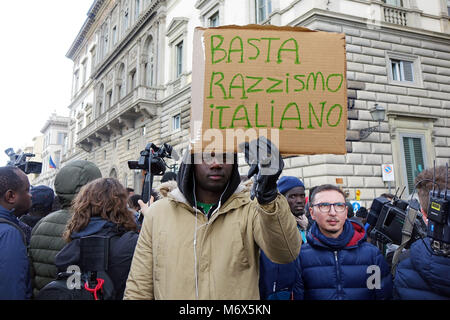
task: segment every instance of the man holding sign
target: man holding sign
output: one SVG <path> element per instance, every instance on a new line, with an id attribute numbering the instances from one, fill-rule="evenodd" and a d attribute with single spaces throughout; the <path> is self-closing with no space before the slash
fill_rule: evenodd
<path id="1" fill-rule="evenodd" d="M 196 158 L 194 154 L 186 153 L 177 178 L 178 187 L 165 198 L 151 205 L 146 211 L 143 225 L 133 259 L 126 287 L 124 299 L 259 299 L 258 278 L 260 247 L 272 261 L 283 264 L 291 262 L 297 257 L 300 250 L 301 241 L 294 217 L 284 196 L 278 193 L 276 182 L 284 167 L 284 163 L 275 146 L 263 137 L 257 140 L 245 145 L 244 149 L 246 160 L 250 167 L 249 176 L 255 175 L 253 188 L 250 193 L 241 185 L 236 154 L 203 154 L 201 163 L 192 163 Z M 271 155 L 270 159 L 264 156 L 267 152 Z"/>
<path id="2" fill-rule="evenodd" d="M 186 154 L 177 178 L 178 188 L 148 208 L 133 260 L 125 292 L 125 299 L 259 299 L 258 278 L 260 248 L 275 263 L 285 264 L 294 260 L 299 255 L 301 240 L 286 198 L 277 192 L 277 180 L 285 166 L 280 154 L 310 154 L 325 153 L 344 154 L 347 116 L 346 100 L 345 35 L 313 31 L 298 27 L 283 27 L 251 25 L 195 29 L 192 71 L 191 148 Z M 245 160 L 250 166 L 248 177 L 254 176 L 253 188 L 249 194 L 240 183 L 236 152 L 239 146 L 244 146 Z"/>

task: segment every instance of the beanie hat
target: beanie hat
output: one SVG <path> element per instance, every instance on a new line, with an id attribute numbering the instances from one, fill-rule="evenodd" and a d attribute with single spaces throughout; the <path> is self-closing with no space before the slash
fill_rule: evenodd
<path id="1" fill-rule="evenodd" d="M 32 198 L 32 208 L 44 210 L 50 210 L 52 206 L 54 198 L 54 192 L 50 187 L 43 185 L 39 185 L 37 186 L 33 186 L 30 191 Z"/>
<path id="2" fill-rule="evenodd" d="M 278 190 L 281 194 L 284 194 L 293 188 L 298 187 L 303 187 L 304 189 L 304 185 L 302 181 L 296 177 L 292 176 L 284 176 L 279 179 L 279 180 L 277 184 Z"/>

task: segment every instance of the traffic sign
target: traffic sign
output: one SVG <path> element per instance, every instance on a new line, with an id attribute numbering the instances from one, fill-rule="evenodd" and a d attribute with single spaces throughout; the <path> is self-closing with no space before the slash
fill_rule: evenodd
<path id="1" fill-rule="evenodd" d="M 392 164 L 382 164 L 382 177 L 383 181 L 394 181 L 394 168 Z"/>
<path id="2" fill-rule="evenodd" d="M 356 213 L 361 207 L 361 202 L 359 201 L 352 201 L 351 204 L 352 204 L 354 213 Z"/>

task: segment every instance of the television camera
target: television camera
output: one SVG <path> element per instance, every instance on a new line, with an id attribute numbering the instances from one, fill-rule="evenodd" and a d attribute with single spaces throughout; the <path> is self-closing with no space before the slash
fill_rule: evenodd
<path id="1" fill-rule="evenodd" d="M 419 184 L 430 180 L 429 179 L 418 181 L 412 193 L 410 201 L 402 200 L 395 195 L 392 201 L 383 197 L 379 197 L 373 200 L 367 219 L 367 223 L 373 228 L 369 235 L 375 240 L 385 244 L 390 243 L 400 245 L 405 241 L 405 233 L 409 239 L 405 246 L 406 249 L 415 241 L 419 239 L 423 239 L 427 236 L 432 239 L 432 247 L 435 253 L 445 255 L 450 255 L 450 192 L 448 192 L 448 164 L 446 164 L 446 172 L 445 187 L 436 191 L 435 171 L 433 175 L 433 189 L 429 192 L 428 221 L 428 227 L 425 223 L 420 212 L 420 205 L 412 198 L 416 188 Z M 410 227 L 405 228 L 405 221 L 409 221 Z"/>
<path id="2" fill-rule="evenodd" d="M 411 210 L 414 217 L 411 239 L 408 246 L 415 240 L 422 238 L 426 235 L 426 226 L 419 209 L 417 202 L 413 201 L 409 202 L 401 199 L 395 195 L 392 200 L 382 197 L 375 198 L 372 203 L 369 213 L 367 217 L 367 222 L 372 228 L 370 235 L 371 238 L 384 244 L 391 243 L 398 245 L 400 245 L 402 241 L 402 230 L 406 220 L 410 217 L 409 211 Z"/>
<path id="3" fill-rule="evenodd" d="M 22 152 L 17 154 L 14 150 L 13 148 L 9 148 L 4 151 L 8 155 L 10 159 L 7 163 L 8 166 L 15 166 L 19 168 L 26 174 L 34 173 L 36 174 L 40 174 L 42 170 L 42 164 L 41 162 L 31 161 L 27 161 L 27 158 L 34 157 L 35 155 L 36 154 L 28 153 L 24 153 Z"/>
<path id="4" fill-rule="evenodd" d="M 428 214 L 428 230 L 427 235 L 433 239 L 432 246 L 433 250 L 438 254 L 446 256 L 450 256 L 450 207 L 449 203 L 450 201 L 450 194 L 448 191 L 448 162 L 446 166 L 445 190 L 436 190 L 435 175 L 435 170 L 433 176 L 433 188 L 430 192 L 429 204 L 427 212 Z"/>
<path id="5" fill-rule="evenodd" d="M 177 161 L 179 157 L 175 150 L 168 143 L 164 143 L 159 147 L 152 143 L 148 143 L 145 148 L 145 149 L 140 152 L 140 156 L 138 161 L 128 161 L 128 165 L 129 169 L 140 169 L 145 171 L 145 176 L 142 189 L 142 200 L 146 203 L 150 200 L 152 188 L 153 180 L 154 175 L 162 175 L 166 172 L 166 168 L 173 169 L 175 168 L 175 164 L 169 167 L 164 160 L 164 158 L 173 159 Z"/>

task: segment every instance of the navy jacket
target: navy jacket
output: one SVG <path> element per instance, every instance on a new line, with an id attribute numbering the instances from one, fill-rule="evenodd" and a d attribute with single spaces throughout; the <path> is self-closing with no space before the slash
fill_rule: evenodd
<path id="1" fill-rule="evenodd" d="M 79 265 L 80 253 L 79 238 L 92 235 L 100 235 L 105 236 L 114 235 L 110 240 L 108 274 L 113 282 L 117 300 L 122 300 L 131 263 L 138 237 L 138 233 L 131 231 L 127 232 L 111 222 L 97 217 L 93 217 L 85 229 L 77 233 L 72 234 L 72 240 L 56 255 L 55 262 L 59 272 L 66 272 L 69 265 Z"/>
<path id="2" fill-rule="evenodd" d="M 24 243 L 22 235 L 16 228 L 6 223 L 0 223 L 0 300 L 22 300 L 31 298 L 31 280 L 29 270 L 29 263 L 27 255 L 27 249 Z M 9 211 L 0 205 L 0 217 L 8 220 L 14 223 L 20 227 L 19 220 L 14 216 L 13 211 Z"/>
<path id="3" fill-rule="evenodd" d="M 364 227 L 356 222 L 347 220 L 344 226 L 344 232 L 336 239 L 327 238 L 320 231 L 316 223 L 313 224 L 307 236 L 308 243 L 303 246 L 300 252 L 300 263 L 298 280 L 294 287 L 294 299 L 317 300 L 356 300 L 389 299 L 392 295 L 392 279 L 388 265 L 377 247 L 367 242 Z M 380 285 L 379 289 L 375 287 L 378 283 Z"/>
<path id="4" fill-rule="evenodd" d="M 394 286 L 394 298 L 398 299 L 413 300 L 421 300 L 426 299 L 435 300 L 450 299 L 450 257 L 437 256 L 433 253 L 430 245 L 431 239 L 427 237 L 423 240 L 418 240 L 413 243 L 409 251 L 409 257 L 399 263 L 396 272 Z"/>
<path id="5" fill-rule="evenodd" d="M 279 264 L 272 262 L 261 249 L 260 262 L 260 275 L 259 284 L 260 298 L 263 300 L 290 300 L 292 295 L 293 287 L 296 281 L 296 277 L 298 276 L 299 258 L 288 264 Z"/>
<path id="6" fill-rule="evenodd" d="M 278 264 L 273 262 L 266 256 L 262 250 L 260 252 L 260 277 L 259 282 L 260 300 L 291 300 L 293 288 L 299 274 L 298 270 L 299 266 L 299 256 L 293 262 L 286 264 Z M 303 234 L 305 231 L 299 229 L 303 240 Z M 303 244 L 307 241 L 303 241 Z"/>

